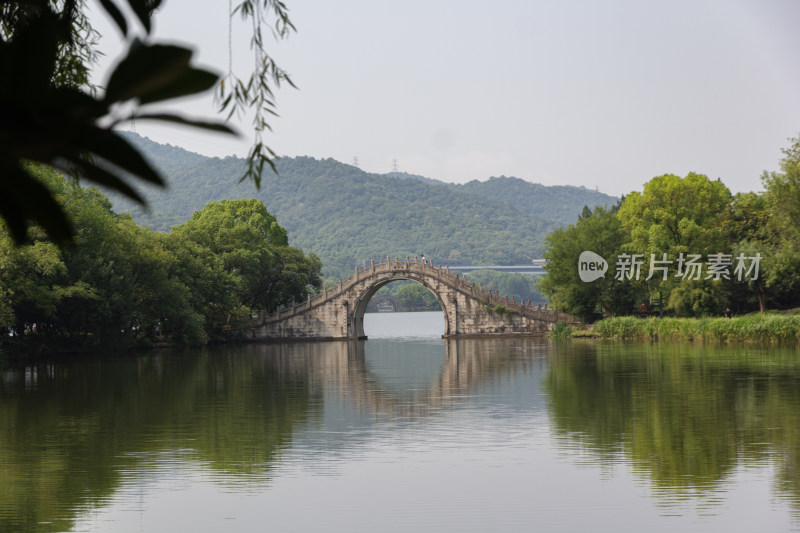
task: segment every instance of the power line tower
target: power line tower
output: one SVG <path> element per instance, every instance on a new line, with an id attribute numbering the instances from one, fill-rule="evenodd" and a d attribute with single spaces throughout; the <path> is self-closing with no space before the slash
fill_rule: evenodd
<path id="1" fill-rule="evenodd" d="M 353 160 L 353 166 L 359 168 L 358 157 L 354 157 Z"/>
<path id="2" fill-rule="evenodd" d="M 398 172 L 398 168 L 397 161 L 396 159 L 393 159 L 393 168 L 392 166 L 393 172 Z"/>

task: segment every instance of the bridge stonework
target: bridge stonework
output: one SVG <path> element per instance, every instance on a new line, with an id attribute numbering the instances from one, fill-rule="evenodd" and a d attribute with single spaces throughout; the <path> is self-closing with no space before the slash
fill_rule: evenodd
<path id="1" fill-rule="evenodd" d="M 438 299 L 445 317 L 445 330 L 442 337 L 471 336 L 527 335 L 545 335 L 559 321 L 575 324 L 579 322 L 575 317 L 549 309 L 514 301 L 469 282 L 459 276 L 450 273 L 449 268 L 411 259 L 390 261 L 388 257 L 386 261 L 361 269 L 356 268 L 355 274 L 331 290 L 327 290 L 301 304 L 296 304 L 258 318 L 250 329 L 241 332 L 242 336 L 251 340 L 306 339 L 365 339 L 363 320 L 367 304 L 374 294 L 383 286 L 396 280 L 413 280 L 428 288 Z"/>

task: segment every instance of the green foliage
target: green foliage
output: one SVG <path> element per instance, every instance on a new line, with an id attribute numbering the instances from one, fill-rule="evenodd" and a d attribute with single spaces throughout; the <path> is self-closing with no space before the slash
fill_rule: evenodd
<path id="1" fill-rule="evenodd" d="M 675 259 L 682 254 L 699 254 L 704 258 L 711 253 L 731 253 L 730 227 L 725 225 L 729 218 L 728 214 L 732 199 L 730 191 L 719 181 L 713 181 L 700 174 L 690 173 L 684 178 L 669 174 L 656 177 L 647 182 L 642 193 L 634 192 L 626 196 L 617 214 L 624 230 L 630 234 L 630 242 L 624 247 L 629 252 L 643 254 L 648 260 L 653 253 L 656 259 L 670 258 Z M 676 279 L 672 274 L 665 279 L 660 274 L 647 281 L 648 293 L 661 292 L 669 295 L 667 310 L 683 314 L 698 316 L 719 310 L 723 300 L 721 283 Z"/>
<path id="2" fill-rule="evenodd" d="M 488 310 L 495 313 L 502 315 L 509 315 L 514 313 L 514 311 L 510 310 L 501 304 L 497 304 L 493 307 L 488 307 Z"/>
<path id="3" fill-rule="evenodd" d="M 16 247 L 8 232 L 0 228 L 0 334 L 26 342 L 52 341 L 55 347 L 80 349 L 104 344 L 119 347 L 151 344 L 161 341 L 196 344 L 205 342 L 209 335 L 220 335 L 227 328 L 249 322 L 254 311 L 269 310 L 292 299 L 300 300 L 320 286 L 320 263 L 316 257 L 287 246 L 286 232 L 259 201 L 247 200 L 212 204 L 168 235 L 137 226 L 128 216 L 118 216 L 111 211 L 110 202 L 95 189 L 82 189 L 50 171 L 33 168 L 33 174 L 63 206 L 75 229 L 75 246 L 60 250 L 38 226 L 29 229 L 29 244 Z"/>
<path id="4" fill-rule="evenodd" d="M 667 313 L 689 316 L 716 315 L 727 306 L 740 313 L 758 309 L 764 312 L 769 305 L 786 308 L 800 304 L 800 200 L 800 167 L 797 156 L 800 151 L 800 139 L 792 139 L 793 146 L 785 151 L 780 172 L 766 173 L 762 177 L 766 190 L 765 194 L 741 193 L 734 196 L 719 180 L 711 180 L 700 174 L 691 173 L 684 178 L 669 174 L 655 177 L 646 183 L 643 192 L 634 192 L 624 197 L 617 211 L 589 213 L 585 208 L 575 226 L 553 232 L 547 239 L 548 276 L 540 283 L 541 290 L 561 309 L 591 319 L 600 307 L 606 316 L 633 313 L 641 302 L 645 304 L 663 296 Z M 576 267 L 579 255 L 583 250 L 596 252 L 609 262 L 609 269 L 604 278 L 585 283 L 580 281 Z M 614 263 L 621 253 L 638 255 L 642 265 L 639 277 L 615 284 L 609 278 L 618 276 Z M 715 277 L 707 268 L 712 254 L 724 254 L 731 264 L 723 275 Z M 679 275 L 681 266 L 693 256 L 701 271 L 691 274 L 683 267 L 686 279 Z M 650 268 L 650 259 L 667 262 L 667 274 Z M 736 273 L 740 258 L 744 259 L 743 266 L 758 264 L 758 270 Z"/>
<path id="5" fill-rule="evenodd" d="M 784 157 L 780 162 L 780 172 L 765 172 L 761 177 L 765 190 L 765 198 L 767 219 L 763 229 L 748 240 L 750 247 L 758 247 L 766 250 L 764 284 L 769 296 L 780 299 L 784 305 L 794 305 L 800 292 L 800 155 L 800 137 L 789 139 L 792 144 L 789 148 L 783 149 Z"/>
<path id="6" fill-rule="evenodd" d="M 668 254 L 673 257 L 680 253 L 706 254 L 722 251 L 726 243 L 724 229 L 720 224 L 722 216 L 732 199 L 730 191 L 719 181 L 712 181 L 703 175 L 691 173 L 684 178 L 669 174 L 653 178 L 645 184 L 643 193 L 633 192 L 626 196 L 618 212 L 618 216 L 623 227 L 631 236 L 630 250 L 640 253 Z"/>
<path id="7" fill-rule="evenodd" d="M 796 315 L 772 314 L 756 314 L 730 318 L 661 318 L 653 317 L 642 319 L 630 316 L 609 318 L 598 321 L 594 327 L 594 331 L 603 338 L 653 340 L 690 340 L 724 342 L 751 341 L 800 343 L 800 318 Z"/>
<path id="8" fill-rule="evenodd" d="M 780 172 L 763 173 L 762 182 L 768 193 L 768 200 L 778 216 L 784 224 L 784 229 L 793 231 L 796 235 L 800 230 L 800 156 L 800 137 L 790 139 L 792 145 L 787 149 L 783 150 L 785 157 L 780 161 Z"/>
<path id="9" fill-rule="evenodd" d="M 699 280 L 685 280 L 675 285 L 668 295 L 667 309 L 680 315 L 687 316 L 706 316 L 719 313 L 725 306 L 725 297 L 721 283 L 703 279 Z"/>
<path id="10" fill-rule="evenodd" d="M 563 321 L 558 321 L 550 332 L 550 336 L 556 338 L 569 338 L 574 330 L 571 325 Z"/>
<path id="11" fill-rule="evenodd" d="M 381 296 L 395 298 L 397 299 L 398 310 L 404 312 L 427 311 L 437 311 L 441 310 L 441 306 L 437 298 L 431 291 L 421 284 L 415 281 L 409 280 L 397 280 L 385 285 L 378 290 L 370 301 L 369 311 L 373 312 L 378 310 L 377 306 L 372 303 Z"/>
<path id="12" fill-rule="evenodd" d="M 213 202 L 194 214 L 188 222 L 175 228 L 172 233 L 177 241 L 187 241 L 208 250 L 216 268 L 221 268 L 223 273 L 219 275 L 226 278 L 223 285 L 235 288 L 234 302 L 228 302 L 227 315 L 246 314 L 235 309 L 272 311 L 278 306 L 291 300 L 302 301 L 313 290 L 321 287 L 320 268 L 321 264 L 315 256 L 305 257 L 300 250 L 289 248 L 286 231 L 260 201 L 251 199 Z"/>
<path id="13" fill-rule="evenodd" d="M 526 181 L 518 178 L 501 176 L 484 181 L 473 180 L 465 184 L 451 186 L 454 190 L 480 196 L 489 199 L 506 203 L 522 213 L 539 218 L 555 221 L 560 227 L 575 223 L 577 214 L 584 206 L 590 213 L 595 206 L 602 206 L 608 208 L 617 202 L 617 198 L 582 187 L 566 186 L 546 186 Z"/>
<path id="14" fill-rule="evenodd" d="M 271 27 L 272 35 L 281 40 L 296 30 L 289 17 L 288 10 L 282 0 L 241 0 L 229 16 L 239 13 L 244 21 L 252 25 L 254 31 L 250 42 L 255 68 L 245 80 L 229 69 L 217 87 L 215 95 L 221 113 L 227 113 L 228 118 L 252 111 L 255 139 L 248 156 L 246 169 L 240 181 L 250 180 L 259 188 L 265 165 L 269 165 L 274 172 L 276 170 L 274 160 L 278 156 L 263 142 L 262 133 L 272 130 L 267 119 L 276 115 L 273 87 L 278 88 L 284 82 L 295 88 L 290 76 L 279 67 L 267 50 L 262 31 L 262 26 Z M 270 13 L 274 18 L 274 23 L 270 19 Z"/>
<path id="15" fill-rule="evenodd" d="M 586 320 L 590 320 L 600 315 L 612 316 L 617 314 L 630 312 L 641 297 L 641 291 L 635 285 L 615 279 L 613 268 L 613 260 L 622 250 L 626 238 L 618 217 L 611 211 L 598 207 L 592 213 L 565 229 L 556 230 L 547 237 L 547 250 L 543 256 L 547 259 L 546 274 L 539 282 L 539 288 L 556 308 L 562 311 L 582 317 Z M 592 251 L 612 262 L 606 275 L 590 283 L 582 281 L 579 275 L 578 265 L 580 254 L 585 251 Z"/>
<path id="16" fill-rule="evenodd" d="M 432 311 L 441 309 L 439 302 L 432 292 L 419 283 L 412 282 L 402 285 L 397 291 L 396 296 L 402 302 L 402 311 Z"/>
<path id="17" fill-rule="evenodd" d="M 778 276 L 777 260 L 779 256 L 777 242 L 778 235 L 772 230 L 772 215 L 764 194 L 748 193 L 737 193 L 722 221 L 723 226 L 727 228 L 732 255 L 736 257 L 742 254 L 747 257 L 762 256 L 759 275 L 755 280 L 748 278 L 746 282 L 748 290 L 743 290 L 740 284 L 722 283 L 726 299 L 731 306 L 740 309 L 753 309 L 757 306 L 760 311 L 765 311 L 768 297 L 777 305 L 782 305 L 781 298 L 787 291 L 780 288 L 781 282 L 792 277 Z"/>
<path id="18" fill-rule="evenodd" d="M 469 281 L 480 285 L 485 289 L 497 291 L 502 295 L 508 296 L 509 298 L 514 297 L 515 301 L 521 302 L 530 300 L 534 305 L 547 303 L 546 298 L 542 295 L 537 286 L 539 276 L 526 274 L 504 272 L 488 270 L 476 270 L 465 274 L 465 278 Z"/>

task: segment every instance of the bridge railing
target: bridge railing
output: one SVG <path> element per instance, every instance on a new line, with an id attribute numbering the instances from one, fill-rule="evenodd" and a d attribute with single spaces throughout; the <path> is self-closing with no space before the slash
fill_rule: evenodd
<path id="1" fill-rule="evenodd" d="M 309 295 L 306 301 L 300 304 L 295 303 L 278 309 L 264 318 L 265 323 L 284 319 L 310 310 L 337 298 L 365 279 L 381 274 L 403 272 L 432 276 L 454 289 L 480 301 L 490 307 L 495 308 L 499 305 L 509 311 L 547 321 L 555 322 L 560 320 L 571 322 L 575 320 L 572 316 L 538 304 L 534 306 L 530 300 L 517 302 L 514 297 L 500 296 L 499 292 L 486 289 L 482 285 L 467 281 L 465 277 L 450 272 L 449 265 L 437 265 L 430 261 L 407 257 L 404 261 L 396 257 L 393 262 L 389 257 L 377 264 L 370 260 L 370 265 L 360 269 L 356 267 L 354 273 L 345 280 L 339 279 L 337 285 L 330 290 L 326 287 L 323 291 L 313 297 Z"/>

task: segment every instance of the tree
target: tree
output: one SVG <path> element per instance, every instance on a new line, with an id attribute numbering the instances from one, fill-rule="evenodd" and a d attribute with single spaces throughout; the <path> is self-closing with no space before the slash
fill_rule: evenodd
<path id="1" fill-rule="evenodd" d="M 797 295 L 800 294 L 800 136 L 789 139 L 791 146 L 782 150 L 784 156 L 780 162 L 780 171 L 763 173 L 761 178 L 765 189 L 764 197 L 769 215 L 762 231 L 751 239 L 751 247 L 761 249 L 765 258 L 764 277 L 766 287 L 781 306 L 800 306 L 800 300 Z"/>
<path id="2" fill-rule="evenodd" d="M 741 254 L 747 257 L 762 256 L 759 268 L 759 275 L 753 279 L 751 275 L 745 282 L 750 291 L 744 291 L 741 283 L 726 283 L 727 299 L 731 307 L 740 311 L 753 309 L 756 302 L 760 311 L 765 312 L 767 305 L 767 288 L 764 275 L 776 271 L 772 262 L 775 256 L 778 236 L 771 228 L 771 214 L 765 195 L 750 192 L 736 194 L 723 218 L 723 225 L 727 230 L 733 258 Z"/>
<path id="3" fill-rule="evenodd" d="M 622 251 L 625 240 L 625 234 L 616 215 L 602 207 L 596 207 L 591 216 L 584 216 L 575 224 L 563 229 L 559 229 L 547 236 L 545 254 L 547 274 L 539 282 L 539 288 L 548 298 L 550 302 L 560 310 L 583 317 L 588 320 L 601 315 L 612 316 L 616 314 L 633 312 L 641 290 L 634 284 L 614 278 L 613 265 L 604 276 L 589 282 L 582 281 L 579 274 L 579 259 L 583 251 L 595 252 L 611 264 Z"/>
<path id="4" fill-rule="evenodd" d="M 320 260 L 313 253 L 306 256 L 299 250 L 289 247 L 286 231 L 268 211 L 261 201 L 251 200 L 225 200 L 211 203 L 201 210 L 196 212 L 189 221 L 173 229 L 173 238 L 188 242 L 199 248 L 198 253 L 213 265 L 222 286 L 232 287 L 235 295 L 233 301 L 226 301 L 224 324 L 228 324 L 232 317 L 263 310 L 270 311 L 291 300 L 301 301 L 313 290 L 321 287 Z M 207 293 L 206 289 L 200 289 L 201 293 Z"/>
<path id="5" fill-rule="evenodd" d="M 13 335 L 52 340 L 63 347 L 82 348 L 103 343 L 117 347 L 148 343 L 158 340 L 171 340 L 181 343 L 200 343 L 204 341 L 202 307 L 193 307 L 188 288 L 183 279 L 174 275 L 177 258 L 166 246 L 167 236 L 138 226 L 127 216 L 119 216 L 112 212 L 110 202 L 96 189 L 78 187 L 48 169 L 31 167 L 30 171 L 63 207 L 73 226 L 76 246 L 61 249 L 54 244 L 37 225 L 29 230 L 29 244 L 14 247 L 7 231 L 0 226 L 0 288 L 4 289 L 0 297 L 0 329 Z"/>
<path id="6" fill-rule="evenodd" d="M 166 341 L 178 344 L 201 344 L 210 335 L 251 321 L 253 311 L 270 310 L 293 299 L 299 301 L 321 285 L 319 258 L 288 246 L 286 232 L 258 200 L 225 201 L 211 204 L 169 235 L 137 226 L 128 215 L 115 215 L 107 198 L 94 188 L 82 188 L 43 166 L 28 169 L 63 207 L 73 226 L 76 246 L 58 248 L 38 226 L 31 226 L 29 243 L 15 246 L 6 228 L 0 224 L 0 339 L 26 344 L 47 344 L 57 349 L 86 349 L 95 346 L 122 348 Z"/>
<path id="7" fill-rule="evenodd" d="M 41 331 L 49 328 L 55 323 L 63 289 L 64 276 L 66 269 L 59 249 L 51 243 L 38 239 L 32 244 L 21 249 L 15 249 L 5 234 L 0 239 L 0 259 L 2 263 L 0 270 L 0 284 L 3 288 L 2 293 L 0 331 L 5 335 L 21 335 L 34 326 Z M 42 236 L 40 231 L 34 238 Z"/>
<path id="8" fill-rule="evenodd" d="M 625 198 L 617 214 L 623 229 L 631 234 L 631 242 L 625 247 L 629 253 L 642 255 L 647 265 L 652 261 L 669 261 L 658 266 L 671 265 L 677 269 L 682 257 L 687 257 L 691 254 L 698 255 L 705 260 L 709 254 L 726 253 L 730 251 L 727 229 L 724 225 L 725 215 L 732 201 L 731 193 L 720 180 L 711 180 L 702 174 L 690 173 L 684 178 L 670 174 L 655 177 L 646 183 L 642 193 L 633 192 Z M 650 293 L 669 294 L 668 308 L 681 313 L 704 314 L 719 312 L 723 296 L 722 284 L 705 278 L 706 273 L 702 271 L 700 280 L 691 280 L 689 286 L 673 291 L 677 285 L 687 281 L 674 276 L 675 272 L 659 271 L 646 282 Z"/>
<path id="9" fill-rule="evenodd" d="M 684 178 L 670 174 L 655 177 L 646 183 L 642 193 L 633 192 L 626 196 L 618 212 L 623 228 L 631 234 L 631 250 L 646 254 L 655 253 L 659 255 L 663 253 L 675 256 L 679 253 L 711 253 L 722 250 L 725 232 L 720 222 L 726 207 L 731 201 L 731 193 L 721 181 L 709 179 L 702 174 L 690 173 Z"/>
<path id="10" fill-rule="evenodd" d="M 91 286 L 70 277 L 68 260 L 63 251 L 53 244 L 39 227 L 31 227 L 29 245 L 15 247 L 9 233 L 0 225 L 0 307 L 3 311 L 0 321 L 0 329 L 3 333 L 18 336 L 34 330 L 41 335 L 48 335 L 59 329 L 59 319 L 64 302 L 80 300 L 98 300 L 97 294 Z M 52 172 L 27 164 L 30 173 L 61 203 L 65 205 L 72 203 L 71 197 L 76 193 Z"/>
<path id="11" fill-rule="evenodd" d="M 124 56 L 107 80 L 103 96 L 97 96 L 97 88 L 89 86 L 88 73 L 96 55 L 96 34 L 88 22 L 84 0 L 11 0 L 0 5 L 0 72 L 15 82 L 0 85 L 0 213 L 17 244 L 25 241 L 29 223 L 38 223 L 57 242 L 64 245 L 74 237 L 68 218 L 48 190 L 27 171 L 23 161 L 37 161 L 64 171 L 76 178 L 101 184 L 139 202 L 144 200 L 131 184 L 137 180 L 163 185 L 163 179 L 140 154 L 112 128 L 129 119 L 157 120 L 231 133 L 231 129 L 223 123 L 191 119 L 160 111 L 152 111 L 150 106 L 211 89 L 220 79 L 216 73 L 190 66 L 192 51 L 184 47 L 148 42 L 153 12 L 162 0 L 126 0 L 144 32 L 143 38 L 131 37 Z M 245 81 L 229 70 L 217 87 L 220 111 L 232 116 L 250 107 L 255 113 L 256 140 L 245 176 L 259 185 L 261 172 L 275 154 L 261 142 L 261 132 L 269 127 L 266 117 L 274 112 L 272 87 L 291 81 L 265 52 L 261 28 L 268 23 L 270 14 L 276 18 L 274 34 L 282 38 L 295 29 L 281 0 L 242 0 L 233 11 L 253 22 L 253 46 L 257 67 Z M 125 38 L 131 36 L 133 23 L 114 0 L 101 0 L 101 5 Z"/>
<path id="12" fill-rule="evenodd" d="M 428 311 L 437 310 L 441 308 L 440 304 L 432 292 L 424 286 L 416 282 L 412 282 L 401 286 L 397 291 L 396 296 L 402 301 L 402 311 Z"/>
<path id="13" fill-rule="evenodd" d="M 538 276 L 526 274 L 495 271 L 496 270 L 478 270 L 467 273 L 465 277 L 468 281 L 481 284 L 483 288 L 498 292 L 509 297 L 514 297 L 516 301 L 530 301 L 534 304 L 543 304 L 547 301 L 537 288 Z"/>
<path id="14" fill-rule="evenodd" d="M 548 276 L 539 284 L 553 303 L 576 314 L 588 313 L 597 303 L 608 313 L 601 289 L 607 282 L 608 275 L 590 283 L 580 283 L 574 266 L 582 249 L 596 252 L 611 241 L 625 257 L 617 255 L 617 277 L 621 277 L 620 267 L 633 266 L 634 257 L 641 267 L 638 277 L 632 273 L 626 281 L 629 291 L 611 290 L 628 303 L 637 292 L 643 301 L 664 293 L 667 298 L 667 310 L 682 315 L 716 315 L 729 306 L 736 312 L 748 312 L 757 308 L 763 312 L 768 306 L 793 307 L 800 305 L 800 205 L 800 141 L 799 137 L 792 139 L 780 163 L 780 171 L 762 174 L 765 194 L 741 193 L 734 195 L 718 180 L 711 180 L 702 174 L 691 173 L 683 178 L 671 174 L 655 177 L 645 184 L 643 192 L 634 192 L 623 198 L 618 210 L 600 214 L 607 228 L 617 227 L 615 240 L 604 239 L 601 233 L 592 233 L 592 221 L 598 213 L 588 216 L 585 209 L 576 225 L 555 232 L 548 237 Z"/>

